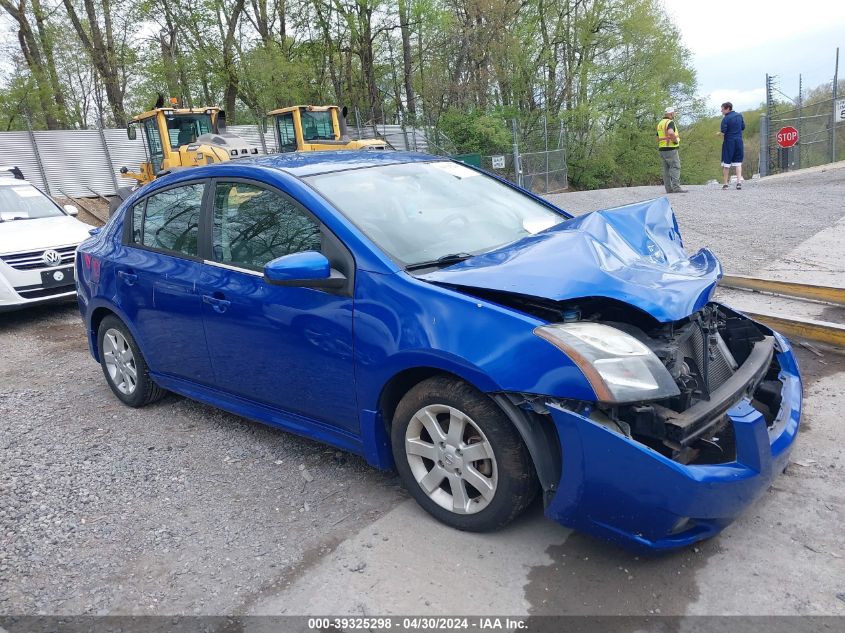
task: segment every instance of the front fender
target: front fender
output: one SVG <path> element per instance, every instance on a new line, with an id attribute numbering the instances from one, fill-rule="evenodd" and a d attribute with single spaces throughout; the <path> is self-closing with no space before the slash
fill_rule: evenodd
<path id="1" fill-rule="evenodd" d="M 534 317 L 494 303 L 416 279 L 404 273 L 384 274 L 361 271 L 356 281 L 355 320 L 355 341 L 359 403 L 363 409 L 377 410 L 380 393 L 391 378 L 402 371 L 418 367 L 436 367 L 462 377 L 484 392 L 513 392 L 532 393 L 568 399 L 595 400 L 595 393 L 579 368 L 560 350 L 533 334 L 533 329 L 544 322 Z M 368 297 L 379 297 L 379 301 L 371 301 Z"/>
<path id="2" fill-rule="evenodd" d="M 579 368 L 561 351 L 533 334 L 533 329 L 544 322 L 534 317 L 494 303 L 416 279 L 404 273 L 384 274 L 359 269 L 356 279 L 354 330 L 357 393 L 360 410 L 360 427 L 365 456 L 371 464 L 384 468 L 392 467 L 392 458 L 380 403 L 383 390 L 400 373 L 414 369 L 435 369 L 455 375 L 491 395 L 506 392 L 532 393 L 569 399 L 595 400 L 595 393 Z"/>

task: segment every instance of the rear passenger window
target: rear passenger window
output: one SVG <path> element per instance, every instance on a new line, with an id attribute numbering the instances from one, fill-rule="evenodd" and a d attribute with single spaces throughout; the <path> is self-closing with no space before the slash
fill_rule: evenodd
<path id="1" fill-rule="evenodd" d="M 199 223 L 204 187 L 202 183 L 172 188 L 147 198 L 142 228 L 141 242 L 144 246 L 192 256 L 198 256 Z"/>
<path id="2" fill-rule="evenodd" d="M 321 251 L 321 235 L 319 225 L 289 198 L 260 187 L 243 183 L 217 183 L 214 197 L 213 256 L 215 261 L 259 271 L 270 261 L 285 255 L 312 250 Z"/>

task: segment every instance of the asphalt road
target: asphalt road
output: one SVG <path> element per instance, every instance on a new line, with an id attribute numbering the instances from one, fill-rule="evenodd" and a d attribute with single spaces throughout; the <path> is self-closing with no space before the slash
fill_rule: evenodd
<path id="1" fill-rule="evenodd" d="M 687 249 L 691 251 L 704 246 L 710 246 L 721 259 L 727 271 L 736 274 L 750 274 L 786 256 L 788 252 L 816 233 L 830 226 L 845 215 L 845 161 L 823 171 L 819 168 L 771 178 L 744 181 L 742 190 L 722 190 L 720 185 L 685 186 L 689 194 L 669 194 Z M 665 195 L 662 187 L 634 187 L 567 193 L 549 196 L 554 203 L 575 214 L 626 204 Z M 845 270 L 845 262 L 839 261 L 839 271 Z"/>
<path id="2" fill-rule="evenodd" d="M 424 613 L 429 614 L 845 614 L 845 454 L 843 450 L 845 359 L 835 353 L 798 351 L 806 382 L 805 422 L 789 469 L 746 515 L 718 537 L 696 547 L 653 559 L 643 559 L 546 521 L 537 505 L 507 530 L 487 535 L 460 534 L 433 521 L 409 500 L 392 474 L 375 471 L 358 458 L 176 396 L 139 411 L 125 408 L 110 394 L 98 367 L 87 354 L 82 326 L 73 304 L 0 315 L 0 614 Z M 801 244 L 845 216 L 845 169 L 747 185 L 741 192 L 698 187 L 672 198 L 689 248 L 710 245 L 733 272 L 752 272 L 773 262 L 802 259 Z M 661 190 L 649 187 L 565 194 L 554 200 L 576 212 L 655 197 Z M 834 267 L 845 260 L 845 252 L 830 259 Z"/>

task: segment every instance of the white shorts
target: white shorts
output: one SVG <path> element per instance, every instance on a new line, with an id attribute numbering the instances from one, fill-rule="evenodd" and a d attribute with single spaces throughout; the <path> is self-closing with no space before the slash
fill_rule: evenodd
<path id="1" fill-rule="evenodd" d="M 738 167 L 742 167 L 742 163 L 740 162 L 738 163 L 721 163 L 722 168 Z"/>

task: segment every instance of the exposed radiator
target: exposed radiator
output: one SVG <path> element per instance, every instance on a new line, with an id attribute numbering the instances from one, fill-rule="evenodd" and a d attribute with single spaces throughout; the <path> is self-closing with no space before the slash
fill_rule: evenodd
<path id="1" fill-rule="evenodd" d="M 707 372 L 706 381 L 708 390 L 712 392 L 730 378 L 734 372 L 736 364 L 720 335 L 716 334 L 719 343 L 714 347 L 714 354 L 707 364 Z M 709 351 L 700 328 L 694 326 L 692 333 L 679 347 L 684 357 L 692 359 L 700 372 L 705 367 L 704 357 Z"/>

